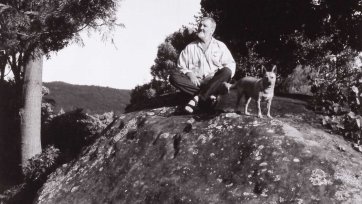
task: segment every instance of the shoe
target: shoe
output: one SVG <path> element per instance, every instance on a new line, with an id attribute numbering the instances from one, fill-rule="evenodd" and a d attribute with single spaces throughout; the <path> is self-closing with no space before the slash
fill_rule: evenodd
<path id="1" fill-rule="evenodd" d="M 194 110 L 197 106 L 199 101 L 199 97 L 197 96 L 196 96 L 192 99 L 191 99 L 185 107 L 186 108 L 184 108 L 187 113 L 191 114 L 195 111 Z"/>
<path id="2" fill-rule="evenodd" d="M 210 107 L 215 107 L 217 103 L 217 97 L 213 95 L 211 95 L 209 99 L 210 101 Z"/>

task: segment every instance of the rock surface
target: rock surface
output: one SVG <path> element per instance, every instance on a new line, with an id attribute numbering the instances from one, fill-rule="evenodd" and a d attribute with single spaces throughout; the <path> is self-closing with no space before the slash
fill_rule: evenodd
<path id="1" fill-rule="evenodd" d="M 84 150 L 78 159 L 59 168 L 51 175 L 39 192 L 35 203 L 183 203 L 362 203 L 362 155 L 351 148 L 350 144 L 337 135 L 333 135 L 314 125 L 312 121 L 315 116 L 303 107 L 301 102 L 278 98 L 272 113 L 276 119 L 260 119 L 253 116 L 240 115 L 232 112 L 212 115 L 173 115 L 175 108 L 161 108 L 125 114 L 113 122 L 96 142 Z"/>

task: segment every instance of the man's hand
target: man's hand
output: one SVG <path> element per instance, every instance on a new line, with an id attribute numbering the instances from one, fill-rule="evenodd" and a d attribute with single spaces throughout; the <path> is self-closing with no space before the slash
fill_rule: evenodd
<path id="1" fill-rule="evenodd" d="M 196 77 L 194 73 L 190 72 L 186 73 L 186 74 L 194 85 L 196 86 L 200 86 L 200 80 Z"/>

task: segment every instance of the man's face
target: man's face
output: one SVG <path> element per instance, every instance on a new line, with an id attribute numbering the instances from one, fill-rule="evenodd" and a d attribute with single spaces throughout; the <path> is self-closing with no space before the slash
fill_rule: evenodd
<path id="1" fill-rule="evenodd" d="M 198 34 L 197 34 L 198 36 L 201 40 L 206 39 L 212 37 L 213 33 L 215 29 L 215 27 L 211 20 L 207 19 L 206 19 L 202 21 L 200 25 L 198 30 Z"/>

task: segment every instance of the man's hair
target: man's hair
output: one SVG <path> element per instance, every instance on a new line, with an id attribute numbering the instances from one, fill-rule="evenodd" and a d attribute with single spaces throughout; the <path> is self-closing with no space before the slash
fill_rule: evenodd
<path id="1" fill-rule="evenodd" d="M 210 20 L 208 21 L 212 22 L 214 29 L 215 31 L 216 27 L 216 21 L 214 20 L 215 19 L 209 16 L 205 16 L 207 17 L 203 17 L 201 20 L 201 22 L 206 20 Z"/>

